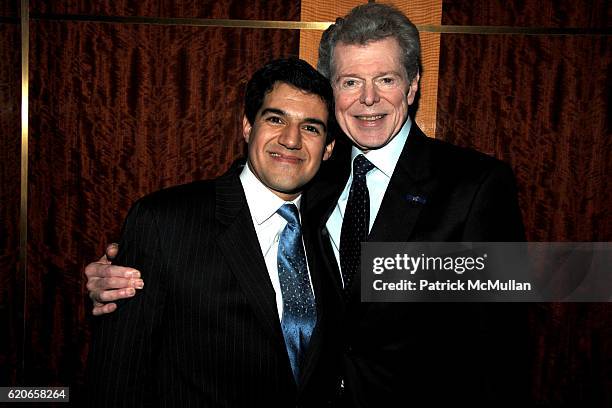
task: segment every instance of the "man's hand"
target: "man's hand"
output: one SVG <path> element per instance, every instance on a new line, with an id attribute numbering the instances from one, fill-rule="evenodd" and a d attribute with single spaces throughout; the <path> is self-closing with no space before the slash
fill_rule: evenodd
<path id="1" fill-rule="evenodd" d="M 143 281 L 140 277 L 140 272 L 136 269 L 112 265 L 112 261 L 118 252 L 118 244 L 111 244 L 107 246 L 105 255 L 101 257 L 98 261 L 91 263 L 85 268 L 85 274 L 87 277 L 87 288 L 94 305 L 93 311 L 93 315 L 100 315 L 113 312 L 116 308 L 116 304 L 111 302 L 119 299 L 131 297 L 135 295 L 136 289 L 142 289 L 144 285 Z"/>

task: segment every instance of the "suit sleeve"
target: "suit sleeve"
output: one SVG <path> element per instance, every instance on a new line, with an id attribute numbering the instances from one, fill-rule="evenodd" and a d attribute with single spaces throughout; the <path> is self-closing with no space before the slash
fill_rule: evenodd
<path id="1" fill-rule="evenodd" d="M 482 337 L 479 354 L 488 358 L 479 360 L 482 372 L 493 373 L 484 377 L 487 390 L 493 396 L 513 406 L 523 406 L 529 399 L 530 357 L 529 346 L 531 341 L 529 325 L 529 303 L 485 303 L 472 305 L 471 313 L 478 318 Z M 510 167 L 499 161 L 484 178 L 474 198 L 465 228 L 465 241 L 480 242 L 520 242 L 525 240 L 525 233 L 518 201 L 515 179 Z"/>
<path id="2" fill-rule="evenodd" d="M 498 161 L 485 176 L 476 193 L 469 212 L 464 230 L 463 241 L 482 242 L 518 242 L 525 241 L 525 233 L 521 214 L 518 202 L 517 188 L 513 172 L 507 164 Z"/>
<path id="3" fill-rule="evenodd" d="M 160 323 L 162 318 L 165 285 L 163 281 L 165 263 L 161 258 L 161 244 L 154 214 L 141 199 L 132 207 L 124 224 L 119 253 L 115 262 L 119 265 L 133 267 L 141 271 L 146 286 L 132 298 L 119 301 L 115 312 L 94 319 L 94 326 L 92 348 L 90 352 L 87 373 L 89 406 L 112 407 L 153 405 L 155 389 L 153 385 L 153 361 L 158 345 Z"/>

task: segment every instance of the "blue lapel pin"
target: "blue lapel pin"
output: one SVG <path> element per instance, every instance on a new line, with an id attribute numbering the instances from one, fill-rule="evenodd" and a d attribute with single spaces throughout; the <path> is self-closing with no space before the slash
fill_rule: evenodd
<path id="1" fill-rule="evenodd" d="M 406 200 L 411 202 L 418 203 L 423 205 L 426 204 L 427 200 L 425 197 L 416 195 L 407 194 L 405 197 Z"/>

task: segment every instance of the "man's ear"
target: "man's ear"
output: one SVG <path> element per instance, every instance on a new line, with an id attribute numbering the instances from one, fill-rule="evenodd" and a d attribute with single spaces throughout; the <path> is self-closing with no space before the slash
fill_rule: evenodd
<path id="1" fill-rule="evenodd" d="M 249 143 L 250 136 L 252 128 L 252 126 L 248 119 L 247 119 L 246 115 L 243 115 L 243 137 L 247 144 L 248 143 Z"/>
<path id="2" fill-rule="evenodd" d="M 419 75 L 418 71 L 415 77 L 410 84 L 407 96 L 407 99 L 408 105 L 412 105 L 414 101 L 416 94 L 418 90 L 418 86 L 420 78 L 420 73 Z"/>
<path id="3" fill-rule="evenodd" d="M 331 156 L 335 145 L 335 140 L 325 146 L 322 160 L 324 161 L 328 160 Z"/>

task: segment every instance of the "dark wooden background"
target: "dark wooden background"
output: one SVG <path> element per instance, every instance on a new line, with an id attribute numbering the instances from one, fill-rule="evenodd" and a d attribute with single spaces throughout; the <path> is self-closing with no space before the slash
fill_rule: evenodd
<path id="1" fill-rule="evenodd" d="M 53 13 L 129 16 L 220 18 L 299 21 L 301 3 L 278 0 L 231 1 L 181 0 L 148 0 L 51 2 L 31 0 L 30 45 L 29 152 L 27 278 L 19 274 L 20 108 L 20 34 L 18 0 L 0 2 L 0 273 L 0 385 L 65 385 L 78 395 L 89 343 L 90 303 L 84 287 L 83 266 L 103 253 L 104 243 L 117 239 L 125 212 L 136 198 L 162 187 L 220 175 L 244 150 L 239 134 L 243 86 L 255 69 L 272 58 L 299 54 L 299 30 L 218 28 L 61 21 L 47 18 Z M 610 241 L 612 237 L 612 198 L 608 183 L 612 156 L 610 122 L 612 43 L 609 35 L 504 35 L 442 34 L 441 45 L 436 137 L 478 149 L 511 163 L 518 178 L 521 205 L 530 241 Z M 532 381 L 534 399 L 542 406 L 612 406 L 612 309 L 609 304 L 545 304 L 533 309 L 532 319 L 534 360 Z M 445 0 L 442 23 L 456 25 L 612 29 L 612 6 L 606 0 L 493 2 Z"/>
<path id="2" fill-rule="evenodd" d="M 610 127 L 612 44 L 610 36 L 583 35 L 567 36 L 537 35 L 482 35 L 442 34 L 441 43 L 436 137 L 491 154 L 511 164 L 517 176 L 520 203 L 529 241 L 612 241 L 612 190 L 608 186 L 612 173 L 612 136 Z M 609 304 L 547 304 L 532 308 L 531 324 L 534 355 L 532 378 L 533 397 L 542 405 L 612 407 L 612 308 Z M 612 25 L 612 5 L 605 1 L 451 1 L 445 0 L 441 24 L 456 25 L 564 28 L 571 27 L 610 29 Z"/>

